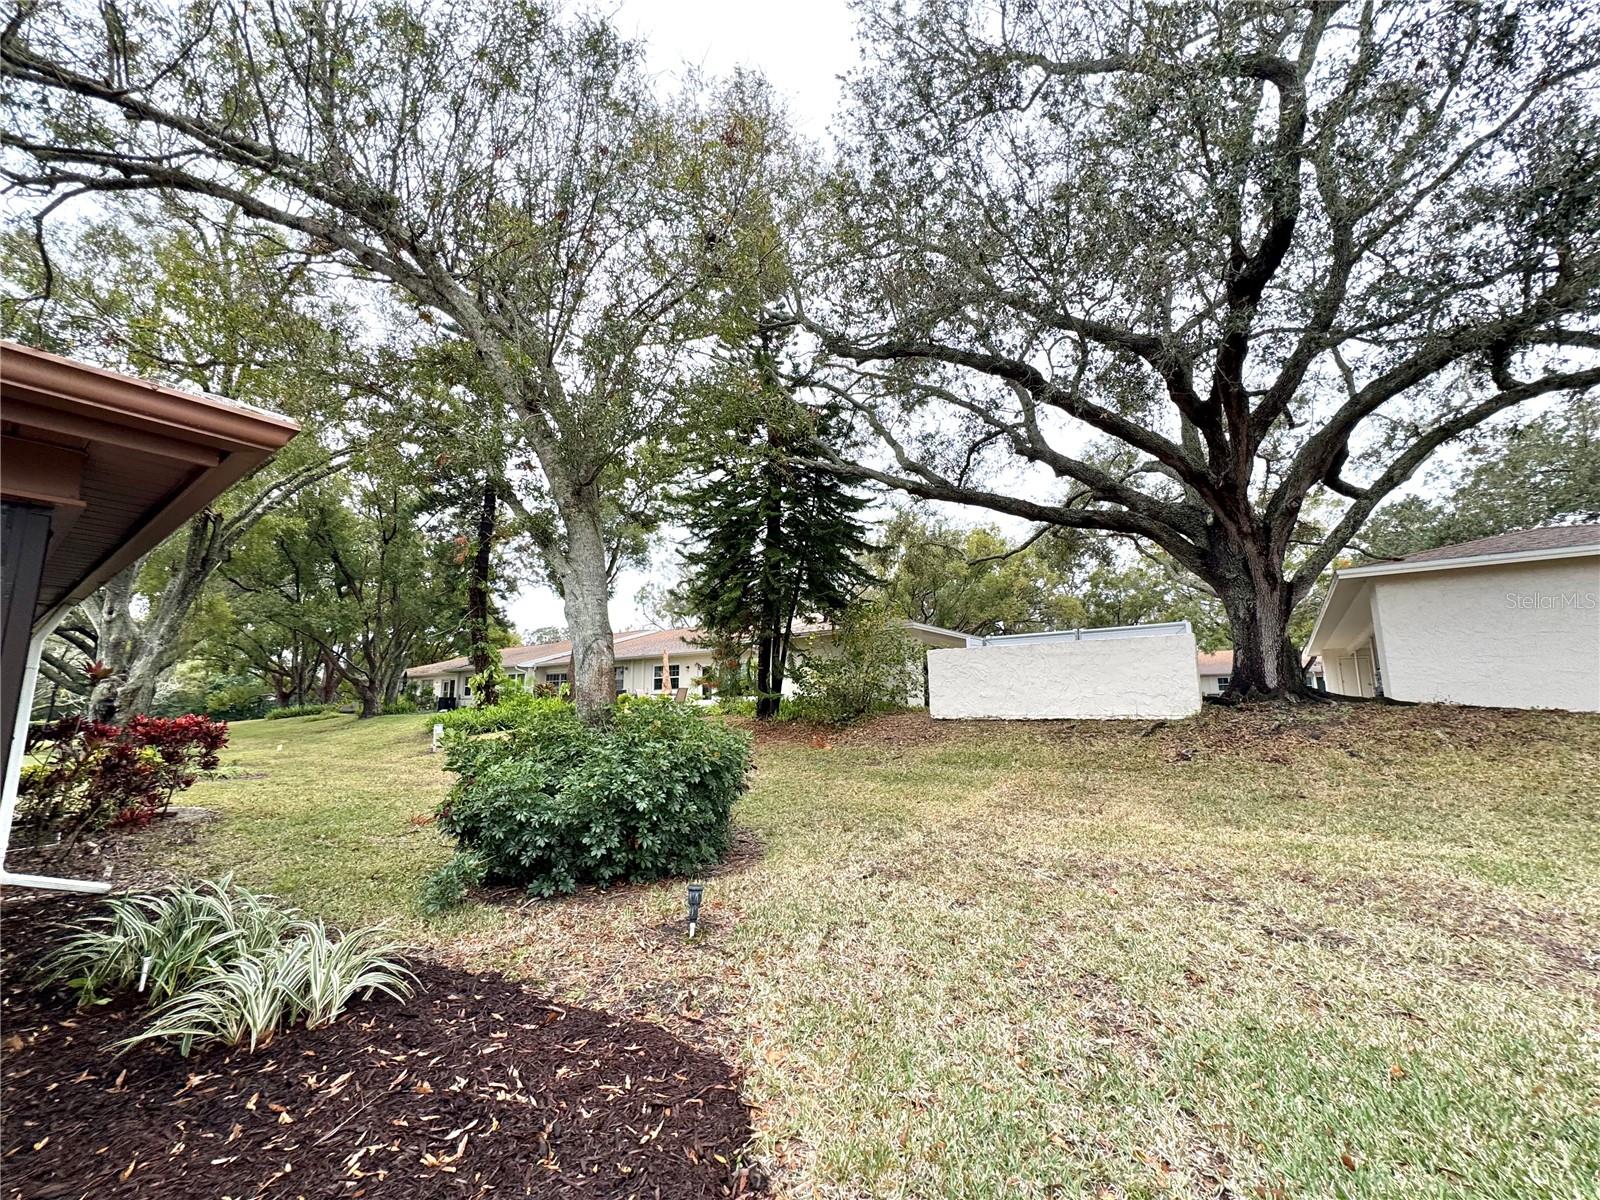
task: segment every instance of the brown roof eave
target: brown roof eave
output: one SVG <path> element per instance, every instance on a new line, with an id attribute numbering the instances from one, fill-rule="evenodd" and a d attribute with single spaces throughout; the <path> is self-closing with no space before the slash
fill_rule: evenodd
<path id="1" fill-rule="evenodd" d="M 299 431 L 298 423 L 281 415 L 223 398 L 162 386 L 7 341 L 0 341 L 0 375 L 8 393 L 46 407 L 67 411 L 80 418 L 143 430 L 179 441 L 207 445 L 226 454 L 255 454 L 257 463 L 286 445 Z"/>
<path id="2" fill-rule="evenodd" d="M 228 488 L 258 468 L 299 432 L 299 425 L 286 417 L 241 403 L 157 385 L 8 341 L 0 341 L 0 417 L 25 440 L 33 429 L 47 430 L 44 436 L 68 437 L 77 445 L 110 447 L 136 461 L 162 460 L 184 464 L 188 478 L 144 510 L 127 510 L 124 535 L 76 578 L 61 582 L 48 611 L 36 614 L 35 629 L 93 593 L 109 579 L 153 549 Z M 70 546 L 73 531 L 65 533 Z"/>

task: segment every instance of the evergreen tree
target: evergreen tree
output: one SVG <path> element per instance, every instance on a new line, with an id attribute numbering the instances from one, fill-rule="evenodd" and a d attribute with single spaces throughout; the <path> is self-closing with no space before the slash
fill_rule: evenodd
<path id="1" fill-rule="evenodd" d="M 682 597 L 709 640 L 735 660 L 746 649 L 754 648 L 758 719 L 778 714 L 792 628 L 798 617 L 830 618 L 847 609 L 870 578 L 860 561 L 871 550 L 859 515 L 868 503 L 835 475 L 787 456 L 792 447 L 827 432 L 827 416 L 811 416 L 812 429 L 798 430 L 787 414 L 758 413 L 698 464 L 703 482 L 679 497 L 690 533 Z"/>

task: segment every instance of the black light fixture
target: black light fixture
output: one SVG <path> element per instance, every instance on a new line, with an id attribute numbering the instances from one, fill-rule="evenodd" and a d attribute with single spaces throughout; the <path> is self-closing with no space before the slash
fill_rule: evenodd
<path id="1" fill-rule="evenodd" d="M 687 888 L 688 920 L 688 938 L 693 939 L 696 933 L 703 892 L 703 885 L 698 883 L 691 883 Z"/>

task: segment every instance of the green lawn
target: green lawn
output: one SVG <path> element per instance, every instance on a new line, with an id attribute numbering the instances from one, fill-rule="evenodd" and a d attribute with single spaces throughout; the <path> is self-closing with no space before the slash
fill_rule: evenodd
<path id="1" fill-rule="evenodd" d="M 466 910 L 430 922 L 417 909 L 419 883 L 449 852 L 425 819 L 448 783 L 427 749 L 428 716 L 238 723 L 224 761 L 231 777 L 197 786 L 188 799 L 223 815 L 162 853 L 185 872 L 233 871 L 338 921 L 386 919 L 433 953 L 502 968 L 570 998 L 651 1016 L 742 1061 L 764 1156 L 777 1165 L 783 1194 L 834 1197 L 1596 1197 L 1600 1187 L 1600 719 L 1386 708 L 1316 708 L 1298 717 L 1213 711 L 1174 726 L 932 727 L 920 717 L 894 718 L 819 745 L 789 730 L 758 745 L 752 789 L 735 818 L 760 844 L 708 883 L 706 935 L 691 945 L 680 937 L 681 883 Z"/>

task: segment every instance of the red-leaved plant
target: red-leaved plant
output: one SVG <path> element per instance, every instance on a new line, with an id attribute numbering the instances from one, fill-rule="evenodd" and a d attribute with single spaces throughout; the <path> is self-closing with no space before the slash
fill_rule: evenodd
<path id="1" fill-rule="evenodd" d="M 59 833 L 63 847 L 71 846 L 82 834 L 114 826 L 146 826 L 169 806 L 173 795 L 195 783 L 199 772 L 215 770 L 228 736 L 226 723 L 191 714 L 170 719 L 137 715 L 121 726 L 74 716 L 29 729 L 28 749 L 44 748 L 44 760 L 25 766 L 19 786 L 18 823 L 31 830 L 37 847 L 50 834 Z"/>

